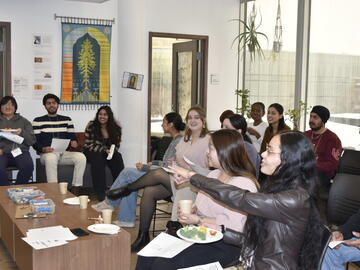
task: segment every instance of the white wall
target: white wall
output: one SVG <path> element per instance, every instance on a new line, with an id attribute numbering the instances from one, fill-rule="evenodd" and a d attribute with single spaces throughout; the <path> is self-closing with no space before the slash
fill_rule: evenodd
<path id="1" fill-rule="evenodd" d="M 111 0 L 102 4 L 77 2 L 62 0 L 0 0 L 0 21 L 10 21 L 12 25 L 12 75 L 32 78 L 32 35 L 37 33 L 44 34 L 52 34 L 54 39 L 53 60 L 54 82 L 53 86 L 55 94 L 60 94 L 61 60 L 61 28 L 59 20 L 54 20 L 54 14 L 65 16 L 87 17 L 111 19 L 116 17 L 116 22 L 113 26 L 112 38 L 111 65 L 111 105 L 123 128 L 123 140 L 121 149 L 126 165 L 132 165 L 137 161 L 146 161 L 147 133 L 148 59 L 148 39 L 149 31 L 201 35 L 209 35 L 209 50 L 208 77 L 212 74 L 220 74 L 220 85 L 211 85 L 208 78 L 208 90 L 207 110 L 209 127 L 216 130 L 219 126 L 218 117 L 224 109 L 235 109 L 236 98 L 234 92 L 236 85 L 236 49 L 230 47 L 237 30 L 237 23 L 228 21 L 238 16 L 238 0 L 181 0 Z M 18 97 L 19 111 L 30 120 L 45 113 L 41 100 L 28 100 Z M 121 88 L 121 82 L 123 71 L 145 74 L 142 91 L 137 91 Z M 96 111 L 59 111 L 73 118 L 77 131 L 82 131 L 89 120 L 94 117 Z"/>
<path id="2" fill-rule="evenodd" d="M 127 131 L 124 138 L 130 144 L 122 145 L 123 149 L 129 147 L 128 153 L 135 163 L 137 157 L 142 157 L 142 161 L 146 159 L 147 113 L 148 54 L 149 32 L 178 33 L 182 34 L 205 35 L 209 36 L 209 49 L 208 78 L 212 74 L 220 74 L 220 85 L 211 85 L 208 79 L 208 90 L 207 111 L 209 127 L 215 129 L 219 128 L 219 115 L 226 109 L 234 109 L 236 102 L 234 91 L 236 87 L 236 50 L 231 48 L 231 44 L 237 29 L 236 23 L 228 21 L 238 17 L 238 0 L 228 0 L 224 1 L 212 0 L 184 0 L 180 1 L 174 0 L 143 0 L 133 1 L 119 0 L 119 73 L 128 70 L 145 74 L 145 80 L 143 86 L 143 90 L 139 92 L 123 89 L 120 95 L 120 99 L 125 99 L 130 102 L 122 103 L 119 107 L 120 114 L 128 115 L 123 121 L 125 127 L 132 125 L 132 129 Z M 127 137 L 132 137 L 132 140 L 127 140 Z"/>

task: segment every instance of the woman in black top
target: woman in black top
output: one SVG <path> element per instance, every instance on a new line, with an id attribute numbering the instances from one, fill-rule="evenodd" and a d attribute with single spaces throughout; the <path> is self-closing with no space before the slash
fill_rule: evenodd
<path id="1" fill-rule="evenodd" d="M 109 167 L 113 176 L 113 180 L 117 178 L 117 177 L 124 167 L 122 156 L 118 151 L 119 150 L 122 132 L 121 127 L 115 120 L 111 108 L 108 106 L 103 106 L 99 108 L 93 121 L 90 121 L 87 126 L 85 132 L 85 136 L 84 153 L 91 164 L 91 170 L 93 185 L 95 191 L 98 199 L 100 201 L 104 200 L 106 185 L 105 166 Z M 114 145 L 114 149 L 112 157 L 110 151 L 112 145 Z"/>

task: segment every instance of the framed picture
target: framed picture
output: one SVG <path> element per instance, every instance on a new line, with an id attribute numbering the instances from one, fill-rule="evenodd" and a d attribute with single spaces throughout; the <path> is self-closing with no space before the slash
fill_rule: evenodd
<path id="1" fill-rule="evenodd" d="M 128 72 L 124 72 L 123 76 L 122 87 L 124 88 L 128 88 L 132 89 L 141 90 L 143 81 L 144 75 L 133 73 Z"/>

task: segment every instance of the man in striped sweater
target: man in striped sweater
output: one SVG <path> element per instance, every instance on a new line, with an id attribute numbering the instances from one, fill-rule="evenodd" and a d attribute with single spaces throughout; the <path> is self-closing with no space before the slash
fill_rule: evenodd
<path id="1" fill-rule="evenodd" d="M 53 138 L 64 139 L 70 139 L 70 146 L 76 148 L 78 145 L 74 130 L 74 126 L 70 117 L 59 115 L 57 113 L 60 101 L 59 97 L 53 94 L 46 94 L 43 98 L 43 104 L 48 113 L 44 116 L 38 117 L 33 120 L 33 127 L 36 138 L 36 142 L 33 147 L 40 156 L 41 163 L 45 165 L 46 170 L 47 182 L 58 182 L 57 169 L 58 164 L 74 165 L 74 172 L 72 184 L 73 187 L 77 187 L 82 186 L 84 172 L 86 165 L 86 158 L 83 153 L 66 151 L 62 153 L 58 152 L 54 152 L 54 150 L 51 146 Z"/>

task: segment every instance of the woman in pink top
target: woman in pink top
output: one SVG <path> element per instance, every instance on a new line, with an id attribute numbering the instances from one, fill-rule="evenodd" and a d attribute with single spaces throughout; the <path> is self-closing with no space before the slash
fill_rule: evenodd
<path id="1" fill-rule="evenodd" d="M 179 187 L 174 188 L 171 186 L 172 178 L 164 169 L 160 168 L 151 171 L 141 177 L 136 181 L 126 186 L 111 191 L 116 194 L 110 195 L 108 192 L 108 197 L 115 199 L 129 195 L 132 192 L 142 188 L 144 189 L 140 205 L 140 220 L 138 238 L 131 244 L 131 252 L 137 252 L 145 246 L 150 241 L 149 230 L 153 214 L 155 210 L 157 200 L 165 199 L 171 196 L 176 206 L 179 198 L 195 198 L 187 183 Z M 184 137 L 176 146 L 176 158 L 172 160 L 167 161 L 171 163 L 175 162 L 179 166 L 188 169 L 191 167 L 183 160 L 184 155 L 200 166 L 207 167 L 207 163 L 206 150 L 208 146 L 209 137 L 206 122 L 205 113 L 201 107 L 193 107 L 188 110 L 186 117 L 186 127 Z"/>
<path id="2" fill-rule="evenodd" d="M 251 192 L 257 192 L 257 183 L 255 177 L 255 170 L 246 153 L 243 140 L 241 134 L 233 130 L 220 130 L 211 134 L 211 139 L 209 143 L 208 156 L 209 166 L 217 169 L 209 173 L 208 177 L 216 178 L 222 182 L 249 190 Z M 220 241 L 208 244 L 195 244 L 191 246 L 172 258 L 146 257 L 139 256 L 136 269 L 140 270 L 153 269 L 163 269 L 172 270 L 219 261 L 223 267 L 238 259 L 240 248 L 226 243 L 220 239 Z M 196 198 L 192 214 L 178 213 L 179 221 L 186 224 L 202 224 L 208 227 L 216 227 L 221 226 L 224 231 L 226 227 L 241 233 L 246 220 L 246 213 L 231 209 L 215 200 L 205 193 L 199 192 Z"/>

